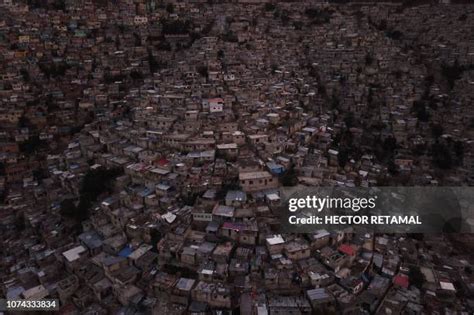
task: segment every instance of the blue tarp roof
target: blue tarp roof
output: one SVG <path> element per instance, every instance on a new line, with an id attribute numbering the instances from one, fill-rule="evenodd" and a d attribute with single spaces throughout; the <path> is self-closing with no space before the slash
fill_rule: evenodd
<path id="1" fill-rule="evenodd" d="M 127 257 L 133 252 L 132 248 L 127 245 L 128 246 L 126 246 L 120 251 L 118 255 L 122 257 Z"/>

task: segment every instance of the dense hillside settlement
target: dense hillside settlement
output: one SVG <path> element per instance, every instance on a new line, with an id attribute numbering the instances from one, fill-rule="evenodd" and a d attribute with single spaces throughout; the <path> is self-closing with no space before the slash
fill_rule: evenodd
<path id="1" fill-rule="evenodd" d="M 474 185 L 474 4 L 452 4 L 448 1 L 389 1 L 382 3 L 338 1 L 302 1 L 288 2 L 256 0 L 219 1 L 89 0 L 0 0 L 0 253 L 0 296 L 10 299 L 59 298 L 62 314 L 470 314 L 474 313 L 473 235 L 449 234 L 358 234 L 350 229 L 338 231 L 318 230 L 310 234 L 280 234 L 274 210 L 282 187 L 333 186 L 360 187 L 385 186 L 465 186 Z"/>

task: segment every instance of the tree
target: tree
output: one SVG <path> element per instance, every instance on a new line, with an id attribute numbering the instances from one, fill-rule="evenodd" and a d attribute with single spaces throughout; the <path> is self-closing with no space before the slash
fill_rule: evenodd
<path id="1" fill-rule="evenodd" d="M 462 160 L 464 156 L 464 146 L 463 142 L 458 140 L 454 142 L 454 148 L 453 146 L 454 152 L 456 156 L 459 160 Z"/>
<path id="2" fill-rule="evenodd" d="M 414 155 L 419 156 L 423 155 L 426 151 L 426 145 L 420 143 L 415 146 L 412 151 Z"/>
<path id="3" fill-rule="evenodd" d="M 265 6 L 265 11 L 269 12 L 270 11 L 274 11 L 276 7 L 274 4 L 270 3 L 266 3 Z"/>
<path id="4" fill-rule="evenodd" d="M 29 118 L 24 115 L 23 115 L 19 118 L 18 123 L 18 127 L 20 128 L 24 128 L 28 127 L 28 128 L 32 126 L 32 124 Z"/>
<path id="5" fill-rule="evenodd" d="M 32 172 L 34 179 L 40 183 L 42 183 L 43 179 L 47 178 L 48 176 L 46 174 L 45 170 L 41 168 L 39 168 L 32 171 Z"/>
<path id="6" fill-rule="evenodd" d="M 198 193 L 194 193 L 188 192 L 188 193 L 183 196 L 182 195 L 182 200 L 185 205 L 189 206 L 193 206 L 195 203 L 199 195 Z"/>
<path id="7" fill-rule="evenodd" d="M 207 66 L 198 66 L 197 69 L 197 71 L 202 77 L 207 78 L 208 78 L 208 70 Z"/>
<path id="8" fill-rule="evenodd" d="M 224 51 L 221 49 L 220 49 L 217 54 L 217 56 L 219 59 L 223 59 L 225 55 Z"/>
<path id="9" fill-rule="evenodd" d="M 173 14 L 175 10 L 175 8 L 173 4 L 172 3 L 168 3 L 166 6 L 166 10 L 169 14 Z"/>
<path id="10" fill-rule="evenodd" d="M 56 10 L 65 11 L 65 9 L 66 11 L 65 0 L 55 0 L 51 1 L 37 0 L 27 0 L 27 4 L 33 9 L 39 9 L 52 10 Z"/>
<path id="11" fill-rule="evenodd" d="M 38 66 L 44 75 L 48 78 L 55 78 L 64 76 L 67 70 L 70 69 L 70 65 L 64 62 L 61 62 L 57 63 L 48 63 L 50 64 L 44 63 L 38 63 Z"/>
<path id="12" fill-rule="evenodd" d="M 338 163 L 340 167 L 344 168 L 347 163 L 349 160 L 349 154 L 348 149 L 344 148 L 340 148 L 340 149 L 337 156 L 338 160 Z"/>
<path id="13" fill-rule="evenodd" d="M 365 65 L 368 66 L 372 65 L 374 60 L 373 56 L 369 53 L 368 52 L 365 56 Z"/>
<path id="14" fill-rule="evenodd" d="M 74 218 L 77 213 L 77 208 L 75 204 L 73 199 L 64 199 L 60 204 L 60 211 L 61 215 L 66 216 L 64 217 Z"/>
<path id="15" fill-rule="evenodd" d="M 382 19 L 380 22 L 379 26 L 378 24 L 378 29 L 381 31 L 383 31 L 387 29 L 387 21 L 386 19 Z"/>
<path id="16" fill-rule="evenodd" d="M 53 7 L 54 9 L 62 11 L 66 11 L 66 9 L 65 0 L 55 0 L 53 3 Z"/>
<path id="17" fill-rule="evenodd" d="M 414 101 L 412 111 L 416 113 L 416 117 L 417 117 L 419 121 L 426 122 L 428 121 L 430 116 L 429 113 L 430 112 L 427 112 L 425 103 L 423 101 L 417 100 L 418 101 Z"/>
<path id="18" fill-rule="evenodd" d="M 442 67 L 442 74 L 445 78 L 447 81 L 449 89 L 452 90 L 454 87 L 455 83 L 461 76 L 465 69 L 465 68 L 459 65 L 459 62 L 457 58 L 452 65 L 447 64 L 443 64 Z"/>
<path id="19" fill-rule="evenodd" d="M 165 39 L 166 40 L 161 40 L 156 46 L 157 49 L 163 51 L 171 51 L 172 49 L 171 44 Z"/>
<path id="20" fill-rule="evenodd" d="M 387 165 L 387 169 L 390 174 L 393 175 L 397 175 L 399 173 L 398 166 L 394 163 L 393 159 L 390 159 Z"/>
<path id="21" fill-rule="evenodd" d="M 332 109 L 339 109 L 340 101 L 337 95 L 336 97 L 336 94 L 333 94 L 331 100 L 331 105 Z"/>
<path id="22" fill-rule="evenodd" d="M 369 87 L 367 99 L 368 106 L 371 107 L 372 107 L 373 99 L 373 88 L 371 87 Z"/>
<path id="23" fill-rule="evenodd" d="M 152 52 L 150 48 L 148 50 L 148 60 L 150 72 L 153 73 L 157 72 L 159 68 L 159 66 L 158 62 L 157 62 L 155 57 L 154 57 Z"/>
<path id="24" fill-rule="evenodd" d="M 324 83 L 320 82 L 318 82 L 317 91 L 318 89 L 318 94 L 319 94 L 324 98 L 328 97 L 327 96 L 327 91 L 325 86 Z"/>
<path id="25" fill-rule="evenodd" d="M 90 194 L 94 199 L 103 192 L 107 191 L 110 192 L 112 191 L 112 180 L 123 173 L 123 170 L 120 168 L 115 168 L 111 169 L 105 169 L 89 170 L 86 174 L 83 180 L 81 187 L 81 193 L 86 194 Z"/>
<path id="26" fill-rule="evenodd" d="M 432 133 L 433 137 L 437 139 L 438 138 L 442 135 L 443 135 L 443 127 L 439 124 L 434 124 L 430 127 L 432 128 Z"/>
<path id="27" fill-rule="evenodd" d="M 16 229 L 21 232 L 22 231 L 25 229 L 25 217 L 23 212 L 22 211 L 18 213 L 15 218 L 15 222 L 14 224 Z"/>
<path id="28" fill-rule="evenodd" d="M 163 19 L 162 21 L 161 19 L 162 29 L 162 33 L 165 34 L 174 34 L 172 35 L 181 34 L 188 34 L 190 29 L 191 29 L 191 22 L 188 20 L 171 20 Z"/>
<path id="29" fill-rule="evenodd" d="M 305 15 L 310 19 L 312 24 L 319 25 L 327 23 L 329 23 L 332 16 L 333 11 L 327 8 L 322 9 L 316 8 L 309 8 L 305 10 Z"/>
<path id="30" fill-rule="evenodd" d="M 419 289 L 421 289 L 425 281 L 425 277 L 423 273 L 420 271 L 419 267 L 415 266 L 411 266 L 409 269 L 409 275 L 408 273 L 410 284 L 413 285 Z"/>
<path id="31" fill-rule="evenodd" d="M 36 152 L 40 149 L 46 147 L 47 143 L 43 140 L 40 140 L 38 136 L 34 136 L 27 138 L 29 139 L 25 141 L 21 143 L 20 142 L 19 148 L 21 152 L 27 155 L 30 155 Z"/>
<path id="32" fill-rule="evenodd" d="M 350 128 L 354 126 L 354 121 L 355 121 L 353 112 L 348 112 L 345 116 L 344 121 L 346 125 L 347 128 Z"/>
<path id="33" fill-rule="evenodd" d="M 143 75 L 140 71 L 136 70 L 132 70 L 130 74 L 130 77 L 134 80 L 141 80 L 143 79 Z"/>
<path id="34" fill-rule="evenodd" d="M 152 247 L 152 251 L 157 252 L 157 246 L 156 248 L 157 243 L 161 240 L 162 236 L 161 232 L 156 228 L 152 228 L 150 231 L 150 235 Z"/>
<path id="35" fill-rule="evenodd" d="M 223 35 L 222 36 L 222 40 L 228 42 L 232 42 L 237 43 L 238 41 L 238 37 L 235 33 L 230 30 Z"/>
<path id="36" fill-rule="evenodd" d="M 433 163 L 438 167 L 442 169 L 450 169 L 452 166 L 452 158 L 450 152 L 444 144 L 437 142 L 433 144 L 431 149 L 433 158 Z"/>
<path id="37" fill-rule="evenodd" d="M 394 40 L 398 40 L 402 38 L 403 37 L 403 33 L 397 30 L 387 30 L 385 33 L 385 35 L 389 38 Z"/>
<path id="38" fill-rule="evenodd" d="M 278 66 L 275 64 L 271 64 L 271 73 L 274 74 L 275 74 L 278 69 Z"/>
<path id="39" fill-rule="evenodd" d="M 25 82 L 29 82 L 30 81 L 30 77 L 29 73 L 26 69 L 22 68 L 20 71 L 20 73 L 22 77 Z"/>
<path id="40" fill-rule="evenodd" d="M 296 172 L 293 163 L 280 178 L 280 181 L 283 186 L 295 186 L 298 184 L 298 180 Z"/>
<path id="41" fill-rule="evenodd" d="M 285 10 L 283 10 L 280 15 L 281 20 L 283 25 L 286 26 L 289 24 L 290 20 L 289 12 Z"/>
<path id="42" fill-rule="evenodd" d="M 383 149 L 391 154 L 394 152 L 397 147 L 397 142 L 395 137 L 391 136 L 390 136 L 386 138 L 383 143 Z"/>
<path id="43" fill-rule="evenodd" d="M 134 39 L 134 46 L 136 47 L 140 47 L 142 45 L 141 42 L 141 38 L 139 34 L 135 33 L 133 33 Z"/>
<path id="44" fill-rule="evenodd" d="M 79 203 L 76 207 L 74 200 L 70 199 L 64 200 L 61 204 L 61 212 L 64 216 L 72 218 L 80 222 L 88 218 L 89 216 L 89 210 L 93 203 L 96 202 L 99 196 L 104 193 L 111 193 L 113 189 L 113 180 L 124 172 L 121 168 L 116 168 L 114 169 L 105 169 L 89 170 L 83 178 L 80 190 Z"/>

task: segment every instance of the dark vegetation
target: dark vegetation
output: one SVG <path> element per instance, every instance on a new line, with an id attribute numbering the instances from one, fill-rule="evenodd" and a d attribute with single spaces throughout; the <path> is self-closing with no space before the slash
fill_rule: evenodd
<path id="1" fill-rule="evenodd" d="M 317 8 L 309 8 L 305 10 L 305 15 L 311 20 L 311 24 L 315 25 L 319 25 L 329 23 L 331 19 L 333 12 L 333 11 L 327 8 L 321 8 L 323 9 Z"/>
<path id="2" fill-rule="evenodd" d="M 441 69 L 442 67 L 441 72 L 443 76 L 446 80 L 449 88 L 451 91 L 454 87 L 456 81 L 461 78 L 462 74 L 466 71 L 470 71 L 474 70 L 474 64 L 466 65 L 460 65 L 458 60 L 457 59 L 452 63 L 454 64 L 448 64 L 446 63 L 442 64 Z"/>
<path id="3" fill-rule="evenodd" d="M 298 184 L 298 180 L 297 175 L 295 170 L 294 165 L 291 165 L 282 175 L 280 178 L 280 183 L 284 186 L 295 186 Z"/>
<path id="4" fill-rule="evenodd" d="M 275 4 L 270 3 L 266 3 L 265 6 L 265 11 L 274 11 L 276 8 Z"/>
<path id="5" fill-rule="evenodd" d="M 51 1 L 37 0 L 27 0 L 27 2 L 28 6 L 32 9 L 56 10 L 65 11 L 66 9 L 65 0 L 55 0 Z"/>
<path id="6" fill-rule="evenodd" d="M 79 201 L 77 205 L 74 199 L 65 199 L 61 204 L 61 214 L 65 216 L 73 219 L 79 222 L 81 222 L 89 217 L 89 211 L 93 203 L 96 202 L 99 196 L 105 193 L 112 193 L 113 189 L 113 183 L 115 178 L 123 173 L 122 169 L 114 168 L 116 169 L 105 169 L 89 170 L 87 174 L 84 177 L 81 185 L 80 192 Z"/>
<path id="7" fill-rule="evenodd" d="M 21 152 L 27 155 L 31 155 L 35 153 L 41 149 L 41 148 L 45 148 L 47 145 L 46 141 L 42 140 L 40 140 L 38 136 L 33 136 L 21 143 L 19 145 L 20 152 Z"/>
<path id="8" fill-rule="evenodd" d="M 67 70 L 70 69 L 70 65 L 69 65 L 64 62 L 59 62 L 61 63 L 48 63 L 50 64 L 42 63 L 38 63 L 38 65 L 41 71 L 48 79 L 51 78 L 56 78 L 64 76 Z"/>
<path id="9" fill-rule="evenodd" d="M 410 284 L 411 285 L 413 285 L 419 289 L 421 289 L 424 282 L 425 282 L 425 278 L 419 267 L 415 266 L 411 266 L 409 269 L 409 275 L 408 273 Z"/>
<path id="10" fill-rule="evenodd" d="M 162 33 L 166 35 L 180 35 L 189 34 L 192 24 L 190 20 L 174 20 L 165 19 L 161 20 L 162 29 Z"/>

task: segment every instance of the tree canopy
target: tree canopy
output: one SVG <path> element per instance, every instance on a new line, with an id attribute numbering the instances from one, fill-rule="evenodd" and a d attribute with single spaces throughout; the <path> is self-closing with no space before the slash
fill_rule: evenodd
<path id="1" fill-rule="evenodd" d="M 80 191 L 79 202 L 77 207 L 73 199 L 66 199 L 61 204 L 61 212 L 64 216 L 73 218 L 80 222 L 88 218 L 89 216 L 89 210 L 93 203 L 96 202 L 98 197 L 102 194 L 107 192 L 110 193 L 113 191 L 113 182 L 115 178 L 123 173 L 123 169 L 115 168 L 113 169 L 105 169 L 89 170 L 84 177 L 81 186 Z"/>

